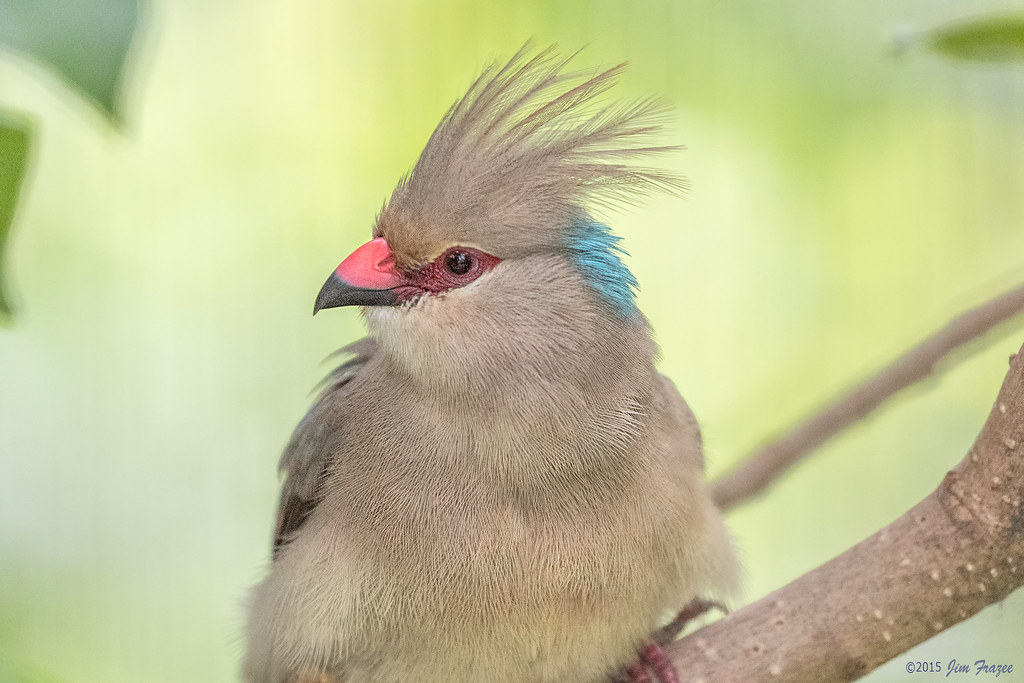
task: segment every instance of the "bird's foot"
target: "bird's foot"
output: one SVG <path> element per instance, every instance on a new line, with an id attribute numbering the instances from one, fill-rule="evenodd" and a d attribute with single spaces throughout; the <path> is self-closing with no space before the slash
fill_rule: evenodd
<path id="1" fill-rule="evenodd" d="M 656 642 L 650 642 L 642 648 L 637 661 L 625 668 L 625 682 L 630 683 L 679 683 L 678 674 L 673 664 L 661 646 Z"/>
<path id="2" fill-rule="evenodd" d="M 680 611 L 674 619 L 652 635 L 652 640 L 640 650 L 637 661 L 625 668 L 621 674 L 615 679 L 616 683 L 678 683 L 679 679 L 678 673 L 663 648 L 675 639 L 691 621 L 713 609 L 718 609 L 726 613 L 726 607 L 719 602 L 696 597 Z"/>

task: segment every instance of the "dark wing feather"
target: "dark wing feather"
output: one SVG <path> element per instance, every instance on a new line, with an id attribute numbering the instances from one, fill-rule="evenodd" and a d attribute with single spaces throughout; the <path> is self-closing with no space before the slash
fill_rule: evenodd
<path id="1" fill-rule="evenodd" d="M 323 487 L 331 460 L 332 450 L 330 446 L 331 435 L 337 427 L 335 408 L 338 396 L 376 352 L 376 342 L 370 336 L 343 348 L 339 353 L 352 354 L 351 358 L 334 370 L 324 381 L 325 388 L 293 433 L 280 461 L 280 470 L 285 475 L 278 511 L 273 547 L 273 558 L 294 537 L 321 500 Z"/>

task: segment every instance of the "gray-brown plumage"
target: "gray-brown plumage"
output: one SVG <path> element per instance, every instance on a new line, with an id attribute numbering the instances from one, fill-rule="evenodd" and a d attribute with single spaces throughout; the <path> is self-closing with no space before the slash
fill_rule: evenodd
<path id="1" fill-rule="evenodd" d="M 285 477 L 270 574 L 252 592 L 243 678 L 252 683 L 326 681 L 603 681 L 623 668 L 656 629 L 694 597 L 729 591 L 735 580 L 734 560 L 723 525 L 703 486 L 700 436 L 693 416 L 670 382 L 654 370 L 655 347 L 646 321 L 633 302 L 634 279 L 621 261 L 617 239 L 588 213 L 589 205 L 628 201 L 647 189 L 680 186 L 679 178 L 627 164 L 633 158 L 666 149 L 652 144 L 658 109 L 648 102 L 593 110 L 587 105 L 612 86 L 618 67 L 589 78 L 565 73 L 566 61 L 546 50 L 531 57 L 523 50 L 506 65 L 490 67 L 442 120 L 410 175 L 401 182 L 378 218 L 373 240 L 343 262 L 324 286 L 316 306 L 363 305 L 371 336 L 349 348 L 353 358 L 329 377 L 327 388 L 295 431 L 281 462 Z"/>

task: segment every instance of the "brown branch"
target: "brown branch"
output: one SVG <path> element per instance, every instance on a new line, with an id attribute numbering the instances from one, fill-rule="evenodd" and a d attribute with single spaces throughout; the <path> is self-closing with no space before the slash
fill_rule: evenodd
<path id="1" fill-rule="evenodd" d="M 825 564 L 762 599 L 669 646 L 668 650 L 684 681 L 849 681 L 860 677 L 881 664 L 1003 598 L 1024 583 L 1024 349 L 1011 359 L 1009 372 L 984 427 L 965 459 L 945 477 L 938 489 L 889 526 Z"/>
<path id="2" fill-rule="evenodd" d="M 756 451 L 718 479 L 712 486 L 712 494 L 720 508 L 727 509 L 756 495 L 816 447 L 871 412 L 899 391 L 929 376 L 940 361 L 959 348 L 1024 310 L 1024 284 L 958 316 L 936 333 L 920 343 L 865 381 L 792 429 Z"/>

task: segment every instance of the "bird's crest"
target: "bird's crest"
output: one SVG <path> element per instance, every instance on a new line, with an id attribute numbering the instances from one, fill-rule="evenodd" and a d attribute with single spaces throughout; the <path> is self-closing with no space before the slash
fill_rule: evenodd
<path id="1" fill-rule="evenodd" d="M 655 144 L 666 109 L 652 99 L 601 104 L 597 101 L 614 85 L 625 64 L 592 74 L 565 71 L 572 57 L 557 57 L 552 46 L 534 54 L 526 45 L 503 66 L 493 62 L 477 79 L 465 95 L 449 109 L 431 136 L 412 171 L 399 184 L 378 218 L 374 236 L 386 237 L 401 266 L 418 266 L 453 244 L 478 247 L 503 259 L 545 250 L 564 250 L 574 239 L 578 247 L 580 225 L 591 224 L 589 208 L 627 203 L 652 190 L 681 191 L 685 186 L 682 176 L 628 163 L 677 148 Z"/>

